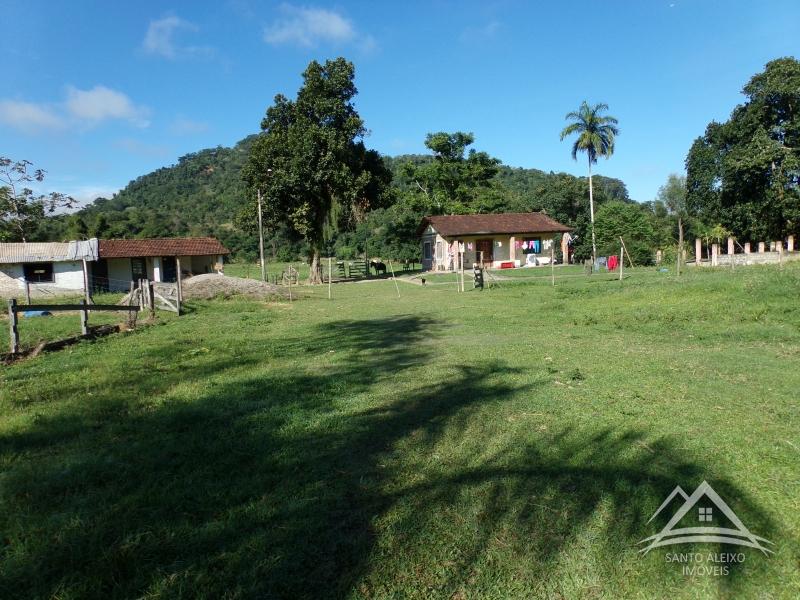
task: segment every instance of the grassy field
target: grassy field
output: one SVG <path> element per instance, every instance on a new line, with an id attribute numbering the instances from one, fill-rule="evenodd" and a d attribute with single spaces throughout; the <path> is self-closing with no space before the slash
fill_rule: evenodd
<path id="1" fill-rule="evenodd" d="M 456 293 L 453 286 L 421 286 L 383 281 L 333 285 L 334 300 L 327 300 L 327 287 L 303 288 L 300 302 L 275 304 L 235 300 L 191 304 L 188 315 L 0 368 L 0 597 L 53 598 L 797 598 L 800 594 L 800 303 L 800 269 L 795 266 L 692 271 L 681 279 L 651 270 L 634 270 L 623 284 L 606 277 L 518 280 L 481 292 Z M 641 556 L 638 541 L 657 532 L 666 520 L 647 521 L 677 484 L 689 493 L 705 478 L 753 532 L 775 542 L 771 557 L 752 549 L 725 576 L 685 575 L 662 548 Z M 707 544 L 674 548 L 676 552 L 720 550 Z"/>

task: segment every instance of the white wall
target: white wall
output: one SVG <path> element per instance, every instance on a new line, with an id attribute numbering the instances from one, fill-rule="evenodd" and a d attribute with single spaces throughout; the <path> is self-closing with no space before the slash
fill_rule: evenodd
<path id="1" fill-rule="evenodd" d="M 2 264 L 0 267 L 0 295 L 7 297 L 13 297 L 18 295 L 23 288 L 23 269 L 21 264 Z"/>
<path id="2" fill-rule="evenodd" d="M 110 291 L 128 291 L 132 275 L 130 258 L 113 258 L 107 260 L 108 269 L 109 287 Z"/>
<path id="3" fill-rule="evenodd" d="M 48 290 L 53 292 L 66 291 L 82 291 L 84 282 L 82 262 L 53 262 L 54 282 L 30 283 L 30 288 L 32 292 Z M 25 290 L 24 268 L 22 264 L 5 264 L 0 267 L 0 293 L 5 296 L 18 295 Z"/>

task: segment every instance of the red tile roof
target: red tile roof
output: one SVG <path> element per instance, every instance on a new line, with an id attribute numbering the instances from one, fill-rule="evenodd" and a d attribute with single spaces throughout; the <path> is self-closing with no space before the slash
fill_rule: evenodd
<path id="1" fill-rule="evenodd" d="M 99 258 L 119 258 L 157 256 L 192 256 L 215 255 L 226 255 L 231 253 L 214 237 L 197 237 L 193 238 L 130 239 L 121 239 L 99 240 Z"/>
<path id="2" fill-rule="evenodd" d="M 563 232 L 571 231 L 571 228 L 560 223 L 541 212 L 529 213 L 475 214 L 465 215 L 429 216 L 423 218 L 418 229 L 418 234 L 422 233 L 429 224 L 440 234 L 446 237 L 462 235 L 534 233 Z"/>

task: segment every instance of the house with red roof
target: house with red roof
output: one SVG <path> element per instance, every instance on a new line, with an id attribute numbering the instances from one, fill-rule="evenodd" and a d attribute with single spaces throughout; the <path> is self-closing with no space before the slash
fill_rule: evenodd
<path id="1" fill-rule="evenodd" d="M 148 279 L 155 282 L 176 282 L 179 267 L 183 277 L 214 272 L 222 272 L 224 257 L 231 252 L 215 238 L 211 237 L 193 237 L 187 238 L 129 239 L 100 239 L 98 245 L 98 260 L 91 265 L 91 274 L 95 287 L 101 287 L 112 291 L 129 289 L 130 281 L 141 279 Z"/>
<path id="2" fill-rule="evenodd" d="M 459 257 L 462 252 L 465 268 L 471 268 L 474 263 L 482 263 L 485 267 L 499 268 L 548 263 L 555 238 L 571 231 L 570 227 L 561 224 L 542 212 L 525 213 L 479 214 L 429 216 L 422 219 L 417 231 L 421 239 L 422 265 L 424 270 L 445 271 L 457 270 L 459 266 Z"/>

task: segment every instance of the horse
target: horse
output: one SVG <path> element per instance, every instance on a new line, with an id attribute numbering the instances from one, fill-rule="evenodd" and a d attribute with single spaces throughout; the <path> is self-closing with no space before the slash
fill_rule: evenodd
<path id="1" fill-rule="evenodd" d="M 370 260 L 370 267 L 374 269 L 376 276 L 380 274 L 386 275 L 387 266 L 382 262 L 378 260 Z"/>

